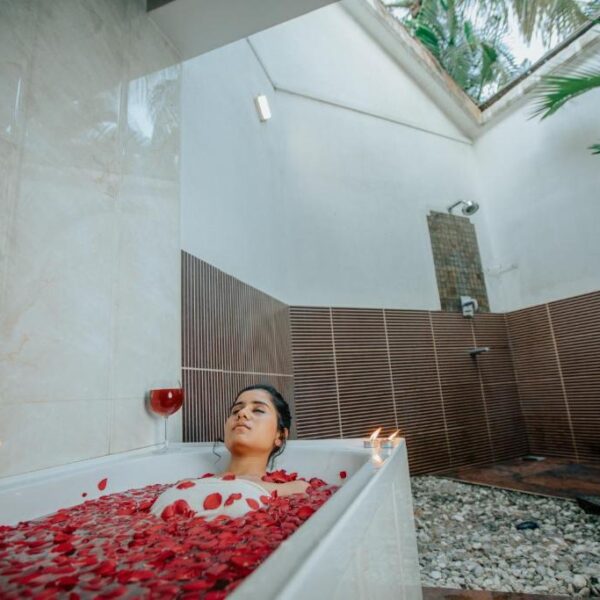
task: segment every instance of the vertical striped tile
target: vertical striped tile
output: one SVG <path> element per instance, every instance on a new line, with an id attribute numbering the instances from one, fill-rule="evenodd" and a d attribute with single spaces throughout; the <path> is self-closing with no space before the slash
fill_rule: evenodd
<path id="1" fill-rule="evenodd" d="M 338 438 L 342 436 L 338 394 L 337 390 L 332 331 L 329 308 L 290 307 L 291 339 L 294 370 L 294 392 L 298 438 Z"/>
<path id="2" fill-rule="evenodd" d="M 467 351 L 474 346 L 474 341 L 471 321 L 456 313 L 443 313 L 437 312 L 432 314 L 433 327 L 440 374 L 442 393 L 450 446 L 451 463 L 455 466 L 492 460 L 493 455 L 482 389 L 476 364 Z"/>
<path id="3" fill-rule="evenodd" d="M 288 306 L 186 252 L 182 252 L 182 380 L 186 395 L 183 416 L 184 441 L 214 441 L 222 436 L 224 424 L 236 394 L 247 385 L 258 383 L 270 383 L 280 390 L 292 406 L 294 390 L 290 343 L 290 330 Z"/>
<path id="4" fill-rule="evenodd" d="M 567 400 L 567 405 L 575 439 L 578 460 L 600 462 L 600 291 L 550 303 L 548 306 L 558 354 L 558 359 Z"/>
<path id="5" fill-rule="evenodd" d="M 507 314 L 507 321 L 518 388 L 529 444 L 530 451 L 535 454 L 576 458 L 575 447 L 570 419 L 548 309 L 546 304 L 512 312 Z"/>
<path id="6" fill-rule="evenodd" d="M 397 423 L 393 399 L 383 315 L 383 310 L 333 308 L 332 316 L 342 429 L 343 437 L 364 437 L 382 425 L 384 435 L 393 432 L 397 427 Z"/>

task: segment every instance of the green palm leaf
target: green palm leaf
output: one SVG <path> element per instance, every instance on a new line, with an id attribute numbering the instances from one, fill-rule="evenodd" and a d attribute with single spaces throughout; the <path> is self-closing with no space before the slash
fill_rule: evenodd
<path id="1" fill-rule="evenodd" d="M 597 70 L 589 68 L 576 71 L 572 73 L 561 75 L 549 75 L 543 77 L 535 95 L 536 102 L 532 116 L 539 116 L 543 119 L 553 114 L 560 108 L 570 100 L 577 97 L 582 94 L 600 86 L 600 66 Z"/>

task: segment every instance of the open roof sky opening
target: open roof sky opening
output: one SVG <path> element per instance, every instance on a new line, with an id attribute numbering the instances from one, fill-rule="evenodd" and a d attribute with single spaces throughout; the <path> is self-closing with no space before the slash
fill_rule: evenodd
<path id="1" fill-rule="evenodd" d="M 480 106 L 489 104 L 513 82 L 532 71 L 543 58 L 591 27 L 600 18 L 600 0 L 380 0 L 392 16 L 402 24 L 416 40 L 422 43 L 463 90 Z"/>

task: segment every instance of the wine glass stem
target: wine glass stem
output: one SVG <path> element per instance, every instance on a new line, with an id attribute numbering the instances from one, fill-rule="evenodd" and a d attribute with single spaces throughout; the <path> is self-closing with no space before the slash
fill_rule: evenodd
<path id="1" fill-rule="evenodd" d="M 167 451 L 168 449 L 168 439 L 167 428 L 168 416 L 165 416 L 164 421 L 164 450 Z"/>

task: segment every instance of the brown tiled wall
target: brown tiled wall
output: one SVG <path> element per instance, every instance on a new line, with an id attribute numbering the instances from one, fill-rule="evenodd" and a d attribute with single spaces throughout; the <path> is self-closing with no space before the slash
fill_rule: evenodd
<path id="1" fill-rule="evenodd" d="M 561 456 L 580 461 L 600 462 L 600 291 L 513 312 L 507 314 L 515 368 L 524 416 L 532 453 Z"/>
<path id="2" fill-rule="evenodd" d="M 222 435 L 222 426 L 235 393 L 246 385 L 266 381 L 278 387 L 295 406 L 296 429 L 299 438 L 363 437 L 381 425 L 387 433 L 401 427 L 407 439 L 412 473 L 420 473 L 534 453 L 566 457 L 574 460 L 600 462 L 600 291 L 506 314 L 485 313 L 470 321 L 455 313 L 422 311 L 288 306 L 226 274 L 190 254 L 182 252 L 182 331 L 185 441 L 215 440 Z M 475 346 L 489 346 L 492 351 L 472 360 L 467 350 Z"/>
<path id="3" fill-rule="evenodd" d="M 186 394 L 183 413 L 183 441 L 213 441 L 222 436 L 222 427 L 237 391 L 248 385 L 256 383 L 270 383 L 280 390 L 286 399 L 293 404 L 293 372 L 291 358 L 288 306 L 189 254 L 182 251 L 182 364 L 183 384 Z"/>
<path id="4" fill-rule="evenodd" d="M 363 437 L 381 425 L 387 434 L 400 427 L 407 438 L 412 473 L 433 471 L 455 466 L 519 456 L 527 452 L 527 443 L 512 364 L 504 315 L 480 314 L 472 321 L 452 313 L 395 310 L 291 307 L 292 345 L 295 374 L 295 394 L 299 437 Z M 492 351 L 473 361 L 468 352 L 469 347 L 488 345 Z"/>
<path id="5" fill-rule="evenodd" d="M 449 214 L 432 211 L 427 217 L 441 308 L 445 311 L 453 312 L 460 311 L 460 295 L 467 295 L 477 299 L 480 312 L 489 312 L 489 305 L 476 234 L 475 227 L 468 218 Z"/>

